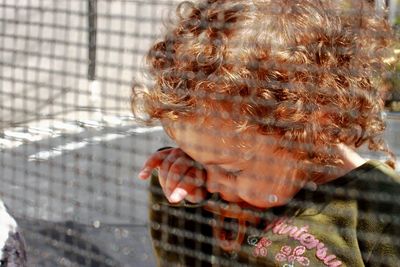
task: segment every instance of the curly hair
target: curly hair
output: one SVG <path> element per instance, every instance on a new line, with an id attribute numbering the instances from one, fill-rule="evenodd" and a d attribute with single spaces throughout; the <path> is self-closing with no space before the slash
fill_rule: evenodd
<path id="1" fill-rule="evenodd" d="M 261 134 L 277 134 L 287 145 L 296 143 L 329 146 L 340 142 L 357 148 L 367 142 L 369 150 L 382 151 L 393 157 L 381 138 L 385 125 L 382 115 L 384 104 L 383 98 L 384 92 L 380 83 L 386 69 L 385 62 L 392 39 L 391 29 L 385 19 L 378 16 L 368 1 L 352 0 L 252 0 L 209 0 L 197 2 L 182 2 L 177 9 L 177 21 L 168 29 L 164 39 L 156 43 L 150 50 L 147 57 L 149 72 L 155 82 L 152 88 L 144 90 L 134 85 L 131 103 L 134 114 L 145 110 L 150 119 L 173 120 L 192 118 L 197 114 L 213 116 L 226 112 L 241 129 L 254 125 Z M 329 155 L 308 149 L 302 151 L 300 156 L 321 163 L 329 163 L 335 160 Z"/>

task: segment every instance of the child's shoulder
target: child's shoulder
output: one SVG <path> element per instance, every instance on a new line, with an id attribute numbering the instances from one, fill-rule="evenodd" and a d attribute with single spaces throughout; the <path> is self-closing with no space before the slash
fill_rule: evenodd
<path id="1" fill-rule="evenodd" d="M 400 174 L 384 163 L 380 161 L 376 160 L 369 160 L 368 162 L 346 175 L 353 182 L 349 183 L 351 189 L 357 188 L 359 192 L 360 191 L 364 191 L 366 193 L 370 193 L 369 197 L 365 199 L 372 201 L 384 201 L 388 204 L 397 204 L 400 196 Z"/>
<path id="2" fill-rule="evenodd" d="M 349 220 L 355 222 L 358 228 L 363 228 L 368 229 L 368 232 L 381 232 L 387 225 L 392 224 L 400 225 L 400 176 L 394 170 L 384 163 L 376 160 L 370 160 L 361 166 L 351 171 L 345 175 L 329 183 L 321 185 L 315 190 L 305 190 L 299 202 L 308 203 L 301 214 L 308 216 L 315 214 L 315 220 L 317 221 L 320 216 L 323 220 L 328 217 L 335 222 L 342 221 L 346 225 Z"/>
<path id="3" fill-rule="evenodd" d="M 354 230 L 357 236 L 358 242 L 369 252 L 373 251 L 376 245 L 382 241 L 382 236 L 392 239 L 400 234 L 400 175 L 390 167 L 384 163 L 376 160 L 369 160 L 369 161 L 340 178 L 324 188 L 318 189 L 328 196 L 325 198 L 330 199 L 324 208 L 322 213 L 331 216 L 336 223 L 342 220 L 343 225 L 347 225 L 346 229 L 350 227 L 348 224 L 353 222 L 355 227 Z M 396 247 L 394 240 L 388 242 L 392 248 Z M 331 192 L 329 196 L 328 190 Z"/>
<path id="4" fill-rule="evenodd" d="M 377 176 L 379 179 L 379 177 L 385 180 L 392 182 L 397 185 L 400 186 L 400 173 L 397 172 L 384 163 L 380 161 L 376 160 L 371 160 L 366 163 L 372 167 L 376 174 L 381 173 L 381 176 Z"/>
<path id="5" fill-rule="evenodd" d="M 366 163 L 353 170 L 341 177 L 336 181 L 334 182 L 335 186 L 344 187 L 344 190 L 352 190 L 356 189 L 357 191 L 366 190 L 370 192 L 385 192 L 389 193 L 400 192 L 400 174 L 384 163 L 380 161 L 376 160 L 368 160 Z"/>
<path id="6" fill-rule="evenodd" d="M 364 164 L 348 173 L 333 183 L 333 187 L 335 196 L 340 195 L 344 198 L 357 201 L 358 207 L 364 211 L 380 213 L 384 212 L 392 216 L 400 216 L 400 175 L 394 170 L 383 162 L 376 160 L 369 160 Z"/>

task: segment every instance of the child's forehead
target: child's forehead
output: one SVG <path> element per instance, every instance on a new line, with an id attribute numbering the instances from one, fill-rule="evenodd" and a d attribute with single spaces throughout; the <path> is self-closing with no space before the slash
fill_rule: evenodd
<path id="1" fill-rule="evenodd" d="M 177 120 L 167 120 L 163 121 L 163 125 L 171 130 L 175 130 L 183 132 L 186 131 L 194 131 L 200 133 L 209 133 L 210 135 L 221 136 L 235 136 L 239 135 L 244 134 L 245 131 L 240 131 L 240 122 L 235 120 L 231 117 L 223 115 L 219 113 L 203 114 L 196 113 L 195 115 L 187 118 L 185 117 L 178 118 Z"/>
<path id="2" fill-rule="evenodd" d="M 171 133 L 170 135 L 181 149 L 185 151 L 189 155 L 196 160 L 203 163 L 207 162 L 209 164 L 228 164 L 233 162 L 237 162 L 238 159 L 243 159 L 248 157 L 247 154 L 252 154 L 257 145 L 257 134 L 246 131 L 239 132 L 235 130 L 234 126 L 228 124 L 223 124 L 217 125 L 217 121 L 210 119 L 207 122 L 202 124 L 190 122 L 182 123 L 182 122 L 170 124 L 167 128 L 167 132 Z"/>
<path id="3" fill-rule="evenodd" d="M 259 133 L 255 127 L 250 127 L 246 129 L 240 129 L 238 125 L 231 120 L 217 117 L 204 117 L 197 120 L 196 119 L 184 120 L 170 121 L 163 123 L 166 130 L 170 137 L 178 143 L 184 146 L 195 146 L 200 149 L 212 149 L 215 147 L 230 148 L 255 148 L 261 139 L 265 143 L 265 136 Z"/>

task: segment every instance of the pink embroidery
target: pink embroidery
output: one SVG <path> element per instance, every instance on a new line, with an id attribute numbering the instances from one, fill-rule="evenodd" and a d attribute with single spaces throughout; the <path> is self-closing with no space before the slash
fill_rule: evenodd
<path id="1" fill-rule="evenodd" d="M 268 252 L 267 249 L 267 247 L 271 245 L 272 243 L 273 242 L 264 237 L 257 243 L 255 250 L 254 248 L 254 254 L 255 256 L 259 256 L 266 257 Z"/>
<path id="2" fill-rule="evenodd" d="M 287 266 L 294 266 L 294 262 L 298 262 L 299 263 L 303 266 L 309 266 L 310 262 L 310 261 L 307 257 L 301 256 L 305 253 L 306 249 L 304 246 L 298 246 L 292 250 L 292 248 L 288 246 L 283 246 L 280 251 L 276 256 L 275 259 L 280 262 L 287 262 L 290 264 Z"/>
<path id="3" fill-rule="evenodd" d="M 272 243 L 272 241 L 265 237 L 262 237 L 258 242 L 256 238 L 254 237 L 249 237 L 248 239 L 248 243 L 256 247 L 254 248 L 253 252 L 253 255 L 256 257 L 266 257 L 268 253 L 267 247 L 271 245 Z"/>
<path id="4" fill-rule="evenodd" d="M 300 242 L 303 248 L 308 250 L 315 249 L 315 253 L 316 257 L 324 263 L 324 265 L 331 267 L 337 267 L 342 266 L 342 262 L 337 259 L 336 255 L 328 254 L 328 250 L 325 246 L 325 244 L 318 239 L 308 231 L 309 226 L 307 225 L 300 228 L 291 224 L 287 218 L 280 218 L 274 221 L 273 221 L 267 225 L 264 231 L 271 231 L 275 234 L 280 235 L 285 235 L 290 237 Z"/>

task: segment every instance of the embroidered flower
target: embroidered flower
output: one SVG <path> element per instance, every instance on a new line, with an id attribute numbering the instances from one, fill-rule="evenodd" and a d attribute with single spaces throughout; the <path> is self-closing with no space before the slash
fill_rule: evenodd
<path id="1" fill-rule="evenodd" d="M 293 249 L 293 252 L 291 247 L 287 246 L 283 246 L 278 254 L 276 255 L 275 259 L 280 262 L 289 262 L 289 265 L 284 264 L 287 266 L 294 266 L 294 263 L 297 262 L 301 264 L 303 266 L 309 266 L 310 262 L 308 258 L 302 255 L 305 253 L 306 249 L 304 246 L 298 246 Z"/>
<path id="2" fill-rule="evenodd" d="M 272 241 L 265 237 L 263 237 L 259 239 L 256 237 L 249 237 L 248 239 L 248 243 L 251 245 L 255 246 L 254 250 L 253 248 L 253 256 L 258 257 L 266 257 L 268 253 L 267 247 L 271 245 L 272 243 Z"/>

